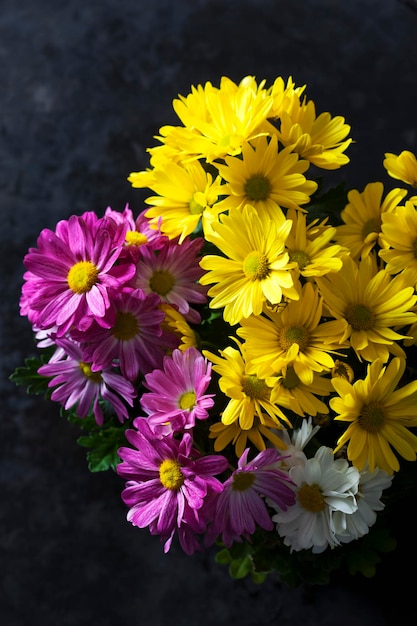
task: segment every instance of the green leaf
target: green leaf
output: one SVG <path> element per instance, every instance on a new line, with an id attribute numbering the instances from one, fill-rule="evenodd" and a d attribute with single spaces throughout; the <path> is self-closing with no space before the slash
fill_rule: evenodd
<path id="1" fill-rule="evenodd" d="M 38 374 L 38 369 L 43 365 L 48 362 L 49 358 L 46 354 L 42 354 L 40 358 L 35 357 L 27 358 L 25 360 L 25 365 L 17 368 L 11 375 L 9 379 L 17 385 L 25 387 L 28 394 L 43 395 L 48 398 L 52 392 L 48 387 L 49 378 Z"/>
<path id="2" fill-rule="evenodd" d="M 120 458 L 117 453 L 119 448 L 126 444 L 125 434 L 125 429 L 121 427 L 102 427 L 98 430 L 92 431 L 87 435 L 82 436 L 78 438 L 77 443 L 83 447 L 90 448 L 87 454 L 88 467 L 91 472 L 95 472 L 106 471 L 110 469 L 115 470 L 116 466 L 120 463 Z"/>

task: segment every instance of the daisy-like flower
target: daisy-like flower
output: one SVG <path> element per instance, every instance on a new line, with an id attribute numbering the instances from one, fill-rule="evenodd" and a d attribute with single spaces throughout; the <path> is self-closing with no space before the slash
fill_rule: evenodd
<path id="1" fill-rule="evenodd" d="M 287 218 L 293 221 L 293 225 L 291 231 L 286 241 L 286 245 L 289 255 L 290 261 L 296 263 L 299 273 L 304 277 L 322 276 L 330 272 L 336 272 L 340 270 L 343 263 L 341 257 L 350 251 L 340 245 L 330 243 L 335 236 L 336 228 L 327 225 L 323 225 L 319 233 L 312 237 L 315 229 L 307 229 L 306 215 L 298 211 L 290 210 L 287 213 Z"/>
<path id="2" fill-rule="evenodd" d="M 62 404 L 66 410 L 76 406 L 76 412 L 79 417 L 84 418 L 93 410 L 96 421 L 99 425 L 103 424 L 104 416 L 100 401 L 104 400 L 111 404 L 120 422 L 122 422 L 129 417 L 126 405 L 132 406 L 137 393 L 132 384 L 117 372 L 114 367 L 110 366 L 100 371 L 92 371 L 91 364 L 84 360 L 82 349 L 80 345 L 73 341 L 63 337 L 56 339 L 57 346 L 62 350 L 59 359 L 53 358 L 37 370 L 39 374 L 48 377 L 52 377 L 47 386 L 54 387 L 51 395 L 51 399 Z"/>
<path id="3" fill-rule="evenodd" d="M 153 250 L 157 250 L 161 248 L 167 240 L 166 236 L 162 234 L 158 222 L 151 226 L 151 222 L 145 215 L 145 211 L 139 214 L 136 220 L 127 204 L 123 212 L 114 211 L 110 207 L 106 209 L 105 215 L 110 217 L 117 222 L 127 226 L 123 250 L 125 254 L 130 256 L 136 264 L 142 247 L 147 246 Z"/>
<path id="4" fill-rule="evenodd" d="M 356 260 L 367 256 L 377 243 L 381 248 L 381 226 L 384 213 L 392 213 L 408 192 L 406 190 L 397 188 L 392 190 L 383 198 L 384 188 L 382 182 L 374 182 L 366 185 L 362 193 L 355 189 L 348 192 L 348 205 L 340 212 L 344 224 L 336 227 L 335 232 L 335 238 L 338 243 L 348 248 L 352 257 Z"/>
<path id="5" fill-rule="evenodd" d="M 383 165 L 387 172 L 392 178 L 400 180 L 413 187 L 417 187 L 417 160 L 415 154 L 407 150 L 403 150 L 398 156 L 392 153 L 385 153 L 385 158 L 383 162 Z"/>
<path id="6" fill-rule="evenodd" d="M 300 416 L 309 415 L 314 416 L 318 413 L 327 414 L 329 411 L 327 404 L 320 398 L 330 395 L 333 389 L 330 379 L 324 377 L 320 374 L 313 372 L 313 379 L 311 383 L 307 385 L 303 383 L 296 373 L 293 367 L 289 364 L 278 374 L 267 378 L 267 384 L 272 387 L 271 396 L 271 400 L 275 403 L 292 411 Z"/>
<path id="7" fill-rule="evenodd" d="M 242 154 L 238 157 L 225 157 L 225 165 L 217 165 L 219 172 L 226 183 L 222 188 L 222 193 L 228 196 L 218 204 L 216 209 L 227 210 L 234 208 L 242 209 L 247 203 L 254 206 L 259 213 L 264 213 L 279 223 L 285 220 L 281 207 L 287 208 L 300 209 L 300 205 L 308 203 L 311 195 L 317 190 L 317 183 L 306 179 L 304 173 L 309 167 L 308 161 L 300 160 L 298 155 L 289 148 L 279 150 L 276 135 L 271 138 L 260 137 L 250 143 L 246 142 L 242 147 Z"/>
<path id="8" fill-rule="evenodd" d="M 215 475 L 222 473 L 227 468 L 228 462 L 223 456 L 215 455 L 201 456 L 192 446 L 192 436 L 186 432 L 181 439 L 170 437 L 156 438 L 146 418 L 137 418 L 134 422 L 135 429 L 126 430 L 126 438 L 133 448 L 123 447 L 117 451 L 122 461 L 117 467 L 117 474 L 128 481 L 121 497 L 129 508 L 127 518 L 133 525 L 142 528 L 148 527 L 152 535 L 160 535 L 164 543 L 164 553 L 170 549 L 175 532 L 177 531 L 181 546 L 187 554 L 191 554 L 197 545 L 188 536 L 204 531 L 207 523 L 206 504 L 210 501 L 210 511 L 213 504 L 213 500 L 222 490 L 222 485 Z"/>
<path id="9" fill-rule="evenodd" d="M 337 521 L 337 526 L 345 529 L 337 535 L 340 543 L 347 543 L 351 541 L 356 540 L 369 532 L 369 528 L 373 526 L 377 518 L 377 512 L 383 510 L 385 506 L 381 499 L 384 491 L 391 486 L 393 477 L 383 470 L 377 468 L 372 472 L 366 469 L 360 472 L 358 490 L 356 497 L 358 507 L 356 511 L 348 515 L 339 512 L 335 512 L 335 516 L 342 518 Z"/>
<path id="10" fill-rule="evenodd" d="M 199 335 L 188 323 L 183 315 L 171 305 L 162 302 L 159 307 L 161 311 L 163 311 L 165 317 L 162 326 L 164 328 L 170 332 L 174 333 L 180 342 L 178 346 L 180 350 L 184 351 L 191 347 L 195 348 L 199 348 L 200 342 Z"/>
<path id="11" fill-rule="evenodd" d="M 266 441 L 274 447 L 283 450 L 287 449 L 283 440 L 279 435 L 277 431 L 281 432 L 281 427 L 265 413 L 260 418 L 255 414 L 251 428 L 245 429 L 241 428 L 238 420 L 230 424 L 225 424 L 222 422 L 218 422 L 211 425 L 209 431 L 209 438 L 214 440 L 214 450 L 217 452 L 223 450 L 230 444 L 234 446 L 236 457 L 241 457 L 246 447 L 251 444 L 261 451 L 266 449 Z"/>
<path id="12" fill-rule="evenodd" d="M 241 210 L 231 209 L 228 214 L 220 216 L 221 222 L 213 225 L 213 231 L 206 235 L 206 239 L 214 244 L 226 256 L 214 255 L 205 255 L 199 264 L 207 272 L 200 279 L 200 283 L 204 285 L 215 283 L 208 292 L 211 308 L 224 308 L 223 318 L 233 326 L 252 314 L 259 315 L 266 300 L 274 304 L 281 302 L 283 295 L 293 299 L 298 299 L 299 295 L 290 270 L 295 267 L 295 263 L 289 263 L 289 258 L 285 248 L 285 242 L 292 225 L 291 220 L 286 220 L 279 226 L 265 215 L 258 215 L 254 207 L 247 205 Z"/>
<path id="13" fill-rule="evenodd" d="M 344 257 L 343 267 L 338 273 L 316 278 L 316 282 L 324 299 L 326 307 L 334 317 L 347 323 L 342 339 L 349 340 L 351 346 L 360 360 L 372 361 L 378 357 L 386 362 L 391 354 L 402 356 L 404 352 L 397 342 L 407 336 L 397 332 L 394 328 L 408 326 L 416 321 L 415 314 L 412 310 L 417 298 L 414 294 L 414 290 L 401 275 L 392 277 L 386 269 L 378 270 L 375 256 L 369 255 L 357 263 L 350 257 Z"/>
<path id="14" fill-rule="evenodd" d="M 205 394 L 211 380 L 211 364 L 194 348 L 190 348 L 183 352 L 176 348 L 171 355 L 164 358 L 163 369 L 156 369 L 146 375 L 144 385 L 150 391 L 141 395 L 141 405 L 148 416 L 148 422 L 152 430 L 157 434 L 166 434 L 194 427 L 196 420 L 203 420 L 208 418 L 208 410 L 214 405 L 213 394 Z"/>
<path id="15" fill-rule="evenodd" d="M 178 342 L 173 334 L 163 330 L 164 313 L 159 309 L 160 299 L 156 294 L 145 294 L 142 290 L 125 288 L 122 292 L 111 292 L 111 320 L 108 328 L 104 328 L 96 323 L 91 325 L 86 332 L 72 331 L 71 336 L 80 341 L 86 342 L 84 355 L 92 365 L 92 370 L 100 370 L 111 365 L 116 359 L 122 373 L 128 380 L 135 381 L 140 373 L 148 373 L 156 367 L 160 367 L 167 349 L 176 347 Z"/>
<path id="16" fill-rule="evenodd" d="M 220 357 L 208 351 L 202 352 L 213 364 L 213 370 L 220 375 L 218 386 L 229 400 L 222 413 L 221 420 L 223 424 L 228 425 L 238 422 L 239 426 L 242 430 L 248 430 L 253 427 L 255 418 L 257 416 L 262 424 L 264 412 L 275 422 L 276 427 L 280 427 L 281 420 L 290 427 L 292 425 L 279 407 L 271 401 L 271 389 L 264 380 L 256 375 L 248 373 L 244 353 L 239 349 L 229 346 L 220 351 Z M 241 348 L 239 342 L 236 343 Z"/>
<path id="17" fill-rule="evenodd" d="M 207 541 L 211 541 L 220 535 L 225 546 L 229 547 L 236 541 L 242 541 L 242 537 L 249 539 L 258 526 L 267 530 L 272 530 L 274 526 L 265 499 L 277 509 L 286 511 L 294 503 L 295 495 L 287 472 L 278 468 L 281 456 L 275 449 L 271 448 L 261 451 L 253 460 L 248 460 L 249 448 L 246 448 L 238 462 L 238 467 L 226 481 L 222 493 L 218 496 L 214 520 L 208 530 Z"/>
<path id="18" fill-rule="evenodd" d="M 405 359 L 395 357 L 386 367 L 380 358 L 368 365 L 366 378 L 357 380 L 352 384 L 342 378 L 333 378 L 332 383 L 339 396 L 330 399 L 330 406 L 337 415 L 335 420 L 349 423 L 348 427 L 338 440 L 335 453 L 347 444 L 347 457 L 361 472 L 367 465 L 372 473 L 377 466 L 390 474 L 399 470 L 399 461 L 393 449 L 402 457 L 409 461 L 416 461 L 417 437 L 409 428 L 417 426 L 417 381 L 411 382 L 402 387 L 398 387 L 405 370 Z"/>
<path id="19" fill-rule="evenodd" d="M 40 329 L 48 328 L 57 325 L 57 335 L 62 336 L 73 326 L 77 327 L 86 318 L 102 321 L 110 305 L 108 292 L 109 288 L 121 288 L 131 279 L 135 271 L 134 265 L 130 263 L 117 263 L 125 240 L 125 227 L 120 227 L 109 217 L 99 218 L 85 213 L 83 216 L 71 216 L 68 221 L 59 222 L 55 232 L 48 229 L 43 229 L 37 241 L 38 247 L 30 249 L 24 260 L 28 272 L 25 276 L 25 280 L 33 282 L 35 288 L 24 291 L 28 297 L 28 305 L 37 312 L 36 323 Z"/>
<path id="20" fill-rule="evenodd" d="M 296 551 L 312 549 L 312 553 L 321 553 L 328 547 L 333 548 L 341 544 L 338 536 L 343 530 L 343 518 L 336 516 L 336 511 L 352 515 L 358 508 L 356 498 L 359 480 L 359 471 L 354 467 L 350 466 L 346 460 L 340 459 L 335 460 L 332 450 L 325 446 L 321 446 L 312 458 L 307 459 L 304 463 L 296 464 L 290 468 L 289 473 L 291 480 L 295 483 L 296 499 L 295 504 L 284 511 L 280 510 L 272 517 L 279 535 L 284 538 L 284 544 L 290 547 L 290 551 Z M 269 504 L 274 507 L 273 502 Z"/>
<path id="21" fill-rule="evenodd" d="M 308 282 L 303 287 L 299 301 L 289 301 L 286 306 L 279 311 L 265 309 L 264 315 L 241 320 L 241 324 L 236 333 L 245 340 L 245 349 L 249 372 L 263 378 L 272 377 L 290 365 L 302 383 L 307 386 L 313 384 L 314 372 L 325 373 L 331 370 L 334 365 L 334 360 L 331 354 L 348 346 L 341 341 L 346 324 L 343 320 L 333 320 L 320 323 L 322 318 L 322 298 L 313 284 Z"/>
<path id="22" fill-rule="evenodd" d="M 213 209 L 221 189 L 220 179 L 218 175 L 213 181 L 213 176 L 205 170 L 199 161 L 193 161 L 179 165 L 173 162 L 164 165 L 163 169 L 156 169 L 154 173 L 154 181 L 151 188 L 158 195 L 149 197 L 144 201 L 152 207 L 146 211 L 146 217 L 150 219 L 152 224 L 156 225 L 160 224 L 161 231 L 171 239 L 178 238 L 180 245 L 188 235 L 192 234 L 201 222 L 205 223 L 206 219 L 213 220 L 219 211 Z"/>
<path id="23" fill-rule="evenodd" d="M 417 229 L 417 197 L 412 200 L 405 201 L 405 206 L 397 206 L 394 211 L 383 215 L 382 220 L 382 234 L 381 236 L 383 248 L 379 251 L 379 255 L 386 264 L 385 269 L 392 274 L 397 274 L 403 272 L 406 268 L 412 285 L 417 286 L 417 259 L 416 255 Z"/>
<path id="24" fill-rule="evenodd" d="M 313 425 L 311 416 L 307 418 L 303 419 L 300 427 L 294 429 L 290 435 L 289 431 L 285 430 L 280 431 L 279 435 L 285 445 L 285 454 L 281 462 L 284 467 L 289 468 L 298 465 L 305 465 L 307 458 L 304 452 L 305 447 L 320 429 L 320 425 Z"/>
<path id="25" fill-rule="evenodd" d="M 200 258 L 199 253 L 205 240 L 200 237 L 192 240 L 187 238 L 180 246 L 177 240 L 168 240 L 160 250 L 156 253 L 148 249 L 144 249 L 138 262 L 136 270 L 136 275 L 133 281 L 133 286 L 142 290 L 147 294 L 153 293 L 158 295 L 162 302 L 173 305 L 190 322 L 199 324 L 200 314 L 189 305 L 206 303 L 206 289 L 198 281 L 203 273 L 199 265 Z"/>
<path id="26" fill-rule="evenodd" d="M 277 77 L 272 85 L 269 89 L 269 93 L 273 99 L 273 103 L 267 119 L 279 119 L 284 111 L 288 112 L 292 110 L 294 106 L 293 104 L 294 98 L 299 104 L 299 100 L 306 87 L 306 85 L 296 87 L 296 86 L 291 76 L 288 78 L 286 84 L 282 77 Z"/>

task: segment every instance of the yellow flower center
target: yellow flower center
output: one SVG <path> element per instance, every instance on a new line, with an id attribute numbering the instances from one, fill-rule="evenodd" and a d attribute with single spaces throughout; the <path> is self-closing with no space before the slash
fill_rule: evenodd
<path id="1" fill-rule="evenodd" d="M 255 474 L 251 472 L 238 472 L 233 476 L 232 489 L 238 491 L 244 491 L 251 487 L 255 480 Z"/>
<path id="2" fill-rule="evenodd" d="M 325 509 L 325 500 L 322 494 L 320 487 L 316 484 L 310 485 L 304 482 L 299 489 L 297 497 L 299 502 L 303 508 L 312 513 L 319 513 Z"/>
<path id="3" fill-rule="evenodd" d="M 204 207 L 200 204 L 193 198 L 192 198 L 189 203 L 189 209 L 191 214 L 193 215 L 202 214 L 204 210 Z"/>
<path id="4" fill-rule="evenodd" d="M 345 317 L 347 321 L 351 326 L 355 330 L 368 330 L 372 328 L 374 323 L 375 316 L 373 312 L 366 305 L 360 304 L 352 304 L 346 309 L 345 313 Z"/>
<path id="5" fill-rule="evenodd" d="M 256 251 L 251 251 L 246 257 L 243 263 L 243 270 L 247 278 L 252 281 L 265 279 L 269 274 L 269 268 L 267 256 L 263 253 Z"/>
<path id="6" fill-rule="evenodd" d="M 384 424 L 385 420 L 385 415 L 382 407 L 379 402 L 372 402 L 368 404 L 363 406 L 361 410 L 360 414 L 358 418 L 358 423 L 360 427 L 367 431 L 371 433 L 377 433 L 381 429 Z"/>
<path id="7" fill-rule="evenodd" d="M 164 296 L 170 292 L 175 284 L 175 279 L 169 271 L 165 270 L 158 270 L 153 273 L 149 284 L 152 291 L 162 296 Z"/>
<path id="8" fill-rule="evenodd" d="M 129 230 L 131 231 L 127 231 L 125 239 L 127 245 L 132 246 L 139 246 L 147 243 L 149 241 L 148 240 L 147 236 L 140 232 L 136 231 L 133 231 Z"/>
<path id="9" fill-rule="evenodd" d="M 99 271 L 93 263 L 89 261 L 80 261 L 71 267 L 67 276 L 67 281 L 70 289 L 75 293 L 85 293 L 89 291 L 97 281 L 99 273 Z"/>
<path id="10" fill-rule="evenodd" d="M 299 345 L 301 353 L 308 348 L 310 340 L 310 336 L 308 330 L 301 326 L 302 327 L 284 327 L 279 331 L 278 340 L 279 346 L 285 351 L 289 350 L 291 346 L 295 343 Z"/>
<path id="11" fill-rule="evenodd" d="M 244 188 L 245 193 L 246 197 L 250 200 L 259 201 L 266 200 L 269 196 L 271 189 L 271 184 L 269 180 L 265 177 L 261 175 L 254 175 L 245 183 Z"/>
<path id="12" fill-rule="evenodd" d="M 362 237 L 364 241 L 368 235 L 372 233 L 379 233 L 381 229 L 381 220 L 376 218 L 372 218 L 366 222 L 363 226 L 362 231 Z"/>
<path id="13" fill-rule="evenodd" d="M 301 250 L 298 250 L 293 252 L 289 254 L 289 259 L 291 262 L 295 262 L 299 265 L 298 266 L 301 271 L 310 263 L 310 258 L 305 252 Z"/>
<path id="14" fill-rule="evenodd" d="M 183 484 L 185 479 L 183 474 L 181 470 L 181 467 L 177 461 L 172 459 L 165 459 L 161 464 L 159 468 L 159 477 L 162 484 L 166 489 L 178 491 Z"/>
<path id="15" fill-rule="evenodd" d="M 284 388 L 289 389 L 293 389 L 297 387 L 299 385 L 300 381 L 299 377 L 297 375 L 292 367 L 288 367 L 286 372 L 286 376 L 281 378 L 280 383 Z"/>
<path id="16" fill-rule="evenodd" d="M 115 324 L 111 330 L 114 337 L 119 340 L 126 341 L 131 339 L 137 335 L 139 327 L 136 317 L 130 312 L 117 312 L 116 320 Z"/>
<path id="17" fill-rule="evenodd" d="M 100 371 L 94 372 L 91 369 L 91 365 L 82 361 L 79 363 L 79 367 L 82 372 L 87 378 L 93 382 L 97 383 L 101 383 L 102 379 L 102 377 Z"/>
<path id="18" fill-rule="evenodd" d="M 196 401 L 196 393 L 193 391 L 189 391 L 184 393 L 180 396 L 178 403 L 180 409 L 183 410 L 188 410 L 192 409 L 195 405 Z"/>
<path id="19" fill-rule="evenodd" d="M 252 399 L 261 400 L 269 400 L 271 390 L 266 384 L 264 380 L 260 379 L 255 375 L 242 376 L 240 381 L 242 390 L 245 395 Z"/>

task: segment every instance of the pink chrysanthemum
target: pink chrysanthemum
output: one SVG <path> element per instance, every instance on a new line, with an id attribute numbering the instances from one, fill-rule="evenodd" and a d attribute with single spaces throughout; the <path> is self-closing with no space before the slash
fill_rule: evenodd
<path id="1" fill-rule="evenodd" d="M 86 343 L 84 356 L 91 362 L 92 371 L 100 370 L 111 365 L 114 359 L 119 362 L 121 372 L 128 380 L 135 381 L 140 372 L 147 373 L 156 368 L 161 367 L 166 350 L 174 348 L 178 345 L 178 341 L 174 334 L 163 330 L 161 325 L 165 318 L 165 314 L 159 309 L 160 299 L 156 294 L 145 295 L 142 290 L 126 288 L 121 292 L 109 291 L 111 306 L 109 310 L 109 329 L 94 322 L 85 332 L 74 330 L 71 334 L 75 339 Z"/>
<path id="2" fill-rule="evenodd" d="M 62 336 L 73 326 L 77 327 L 82 320 L 95 318 L 100 324 L 110 305 L 108 294 L 108 288 L 119 288 L 132 278 L 136 267 L 130 263 L 116 263 L 119 259 L 125 237 L 125 227 L 118 225 L 109 217 L 99 218 L 90 212 L 80 216 L 71 216 L 68 221 L 58 222 L 55 232 L 48 229 L 43 229 L 37 241 L 38 247 L 30 249 L 24 260 L 27 271 L 23 277 L 27 283 L 23 290 L 26 299 L 24 310 L 35 311 L 33 319 L 41 330 L 56 325 L 58 336 Z"/>
<path id="3" fill-rule="evenodd" d="M 49 362 L 38 369 L 38 373 L 47 377 L 53 377 L 47 385 L 55 388 L 51 395 L 51 399 L 62 404 L 66 410 L 76 405 L 76 412 L 79 417 L 85 418 L 92 409 L 97 422 L 100 426 L 104 419 L 103 411 L 99 400 L 105 400 L 111 404 L 120 422 L 122 422 L 129 417 L 126 405 L 133 406 L 133 400 L 137 394 L 132 384 L 119 374 L 111 367 L 95 372 L 91 371 L 91 365 L 83 360 L 82 349 L 80 345 L 66 338 L 56 339 L 57 347 L 65 351 L 58 360 L 55 356 Z"/>
<path id="4" fill-rule="evenodd" d="M 132 524 L 141 528 L 149 527 L 151 534 L 160 535 L 164 542 L 164 552 L 169 550 L 176 530 L 183 550 L 190 555 L 196 548 L 198 542 L 191 539 L 194 534 L 204 532 L 207 522 L 207 510 L 212 511 L 212 500 L 222 491 L 222 483 L 213 476 L 225 471 L 229 462 L 220 455 L 201 456 L 192 446 L 192 436 L 186 432 L 180 440 L 169 437 L 158 440 L 150 428 L 146 418 L 138 418 L 133 422 L 136 430 L 130 429 L 125 432 L 129 442 L 134 448 L 123 447 L 117 451 L 123 462 L 117 466 L 117 473 L 127 481 L 122 497 L 129 510 L 127 518 Z"/>
<path id="5" fill-rule="evenodd" d="M 146 375 L 144 384 L 151 392 L 141 395 L 141 406 L 148 415 L 148 421 L 152 430 L 158 435 L 170 433 L 194 427 L 196 419 L 203 420 L 208 417 L 208 410 L 214 405 L 213 394 L 205 394 L 211 379 L 211 365 L 196 348 L 190 347 L 186 351 L 174 350 L 171 357 L 165 356 L 162 370 L 158 369 Z"/>
<path id="6" fill-rule="evenodd" d="M 199 313 L 191 308 L 190 304 L 201 304 L 206 302 L 206 288 L 197 283 L 204 271 L 199 266 L 200 257 L 198 256 L 204 242 L 202 238 L 187 239 L 179 246 L 178 239 L 170 240 L 156 253 L 148 249 L 144 249 L 138 262 L 134 287 L 143 289 L 144 293 L 155 293 L 160 296 L 162 302 L 173 305 L 190 323 L 200 323 L 200 317 Z"/>
<path id="7" fill-rule="evenodd" d="M 283 458 L 275 448 L 269 448 L 262 451 L 251 461 L 247 460 L 249 449 L 247 447 L 238 462 L 238 467 L 227 480 L 224 484 L 224 488 L 218 499 L 213 523 L 207 533 L 207 542 L 211 543 L 221 533 L 223 543 L 229 548 L 235 541 L 242 541 L 242 536 L 250 540 L 250 535 L 254 533 L 257 525 L 267 530 L 272 530 L 274 525 L 265 502 L 265 498 L 284 511 L 295 502 L 295 496 L 291 481 L 286 471 L 278 468 L 278 464 Z"/>
<path id="8" fill-rule="evenodd" d="M 108 207 L 105 212 L 105 215 L 112 218 L 117 223 L 126 226 L 125 239 L 122 256 L 129 256 L 136 263 L 145 246 L 152 250 L 158 250 L 168 241 L 168 237 L 162 234 L 159 228 L 150 228 L 150 220 L 145 217 L 144 211 L 135 219 L 131 210 L 127 204 L 123 212 L 116 211 Z"/>

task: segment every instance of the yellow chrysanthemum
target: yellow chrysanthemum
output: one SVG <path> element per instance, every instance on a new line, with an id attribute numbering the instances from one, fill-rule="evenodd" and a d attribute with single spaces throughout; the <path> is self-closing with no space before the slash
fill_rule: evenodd
<path id="1" fill-rule="evenodd" d="M 390 153 L 385 153 L 385 157 L 383 164 L 388 173 L 392 178 L 400 180 L 413 187 L 417 187 L 417 157 L 411 152 L 406 150 L 397 155 Z"/>
<path id="2" fill-rule="evenodd" d="M 228 215 L 222 214 L 219 222 L 212 225 L 212 231 L 206 233 L 206 239 L 215 245 L 225 256 L 207 255 L 200 262 L 201 267 L 208 272 L 200 278 L 200 283 L 204 285 L 215 283 L 207 292 L 211 298 L 210 307 L 215 309 L 224 308 L 223 315 L 225 320 L 233 325 L 252 314 L 258 314 L 262 311 L 263 303 L 267 300 L 274 304 L 279 303 L 284 295 L 292 299 L 298 299 L 299 295 L 293 280 L 291 270 L 296 264 L 290 264 L 288 254 L 285 250 L 285 241 L 293 223 L 288 219 L 279 226 L 264 215 L 258 215 L 254 207 L 248 205 L 241 210 L 231 209 Z"/>
<path id="3" fill-rule="evenodd" d="M 348 339 L 351 346 L 360 360 L 372 361 L 379 358 L 385 363 L 391 354 L 403 356 L 404 352 L 397 342 L 407 336 L 394 331 L 395 326 L 401 328 L 416 322 L 416 314 L 411 310 L 417 300 L 413 287 L 407 286 L 401 276 L 393 277 L 384 269 L 379 270 L 374 255 L 368 255 L 358 263 L 348 256 L 344 257 L 343 268 L 336 274 L 329 274 L 316 280 L 328 310 L 334 318 L 346 321 L 346 329 L 342 340 Z"/>
<path id="4" fill-rule="evenodd" d="M 222 211 L 232 208 L 241 208 L 246 204 L 250 204 L 256 208 L 258 212 L 267 213 L 271 218 L 281 222 L 285 219 L 280 207 L 300 209 L 301 205 L 308 203 L 312 194 L 316 191 L 317 185 L 316 181 L 307 180 L 303 174 L 309 167 L 308 161 L 300 160 L 297 154 L 289 148 L 279 150 L 276 135 L 269 140 L 265 137 L 259 137 L 255 141 L 243 143 L 241 157 L 225 157 L 225 165 L 218 165 L 219 173 L 226 182 L 222 189 L 222 193 L 227 197 L 218 204 Z"/>
<path id="5" fill-rule="evenodd" d="M 258 450 L 262 450 L 266 449 L 265 440 L 269 441 L 274 447 L 284 451 L 287 447 L 283 440 L 277 433 L 277 429 L 281 429 L 282 425 L 278 426 L 271 418 L 264 414 L 261 419 L 256 415 L 251 428 L 247 429 L 242 429 L 237 421 L 227 425 L 222 422 L 218 422 L 210 426 L 209 435 L 209 439 L 215 439 L 214 446 L 214 451 L 217 452 L 224 450 L 230 443 L 234 446 L 236 455 L 239 459 L 248 445 L 253 444 Z"/>
<path id="6" fill-rule="evenodd" d="M 381 238 L 384 249 L 380 250 L 379 255 L 386 264 L 386 270 L 392 274 L 397 274 L 407 269 L 407 272 L 413 285 L 417 285 L 417 198 L 413 201 L 409 200 L 405 202 L 405 206 L 397 206 L 393 212 L 383 215 L 382 224 L 381 228 L 382 232 Z"/>
<path id="7" fill-rule="evenodd" d="M 290 410 L 300 416 L 310 415 L 314 416 L 318 413 L 327 414 L 329 411 L 328 406 L 319 398 L 330 395 L 333 389 L 331 382 L 329 378 L 325 378 L 320 374 L 313 372 L 313 380 L 311 384 L 307 385 L 302 382 L 291 365 L 287 365 L 278 375 L 266 379 L 267 384 L 272 387 L 271 399 L 280 406 Z"/>
<path id="8" fill-rule="evenodd" d="M 296 87 L 291 75 L 285 83 L 282 77 L 277 77 L 269 90 L 269 94 L 272 96 L 273 103 L 268 117 L 274 119 L 279 118 L 283 112 L 290 112 L 293 108 L 293 102 L 295 98 L 299 104 L 300 98 L 306 87 L 306 85 Z"/>
<path id="9" fill-rule="evenodd" d="M 307 227 L 306 219 L 306 215 L 292 210 L 287 211 L 287 218 L 292 220 L 293 224 L 291 231 L 286 241 L 286 246 L 289 253 L 290 261 L 297 263 L 298 270 L 303 277 L 323 276 L 329 272 L 336 272 L 340 270 L 342 266 L 342 256 L 350 251 L 340 245 L 330 243 L 334 237 L 337 228 L 326 225 L 321 228 L 320 233 L 312 238 L 308 237 L 310 233 Z"/>
<path id="10" fill-rule="evenodd" d="M 167 303 L 162 303 L 158 306 L 165 313 L 165 318 L 163 322 L 162 327 L 174 333 L 180 339 L 180 343 L 178 347 L 181 351 L 185 351 L 190 347 L 200 348 L 200 343 L 198 333 L 194 330 L 193 330 L 184 317 L 176 308 Z"/>
<path id="11" fill-rule="evenodd" d="M 236 333 L 245 340 L 245 352 L 250 372 L 267 379 L 288 366 L 292 366 L 296 374 L 305 385 L 311 385 L 314 380 L 314 372 L 328 372 L 334 367 L 334 361 L 330 353 L 348 346 L 340 341 L 347 323 L 342 320 L 336 320 L 320 323 L 322 316 L 322 298 L 311 283 L 305 283 L 299 301 L 291 301 L 278 312 L 265 310 L 265 315 L 254 316 L 241 320 L 241 326 Z"/>
<path id="12" fill-rule="evenodd" d="M 282 421 L 291 427 L 291 423 L 279 407 L 271 401 L 271 389 L 262 378 L 248 373 L 245 358 L 241 350 L 228 346 L 223 350 L 219 350 L 220 356 L 204 350 L 203 355 L 213 363 L 212 369 L 220 375 L 218 384 L 220 389 L 226 397 L 230 399 L 221 416 L 222 424 L 229 425 L 237 422 L 242 430 L 252 429 L 256 415 L 262 423 L 264 413 L 268 414 L 278 428 Z"/>
<path id="13" fill-rule="evenodd" d="M 377 243 L 382 246 L 380 238 L 381 233 L 382 215 L 393 211 L 405 196 L 408 191 L 398 188 L 391 190 L 382 200 L 384 189 L 382 182 L 374 182 L 367 184 L 363 192 L 354 189 L 348 192 L 348 205 L 340 212 L 344 224 L 336 227 L 335 239 L 341 245 L 349 249 L 352 257 L 356 260 L 367 256 Z"/>
<path id="14" fill-rule="evenodd" d="M 349 422 L 349 426 L 337 442 L 335 453 L 347 444 L 347 456 L 360 472 L 368 465 L 371 472 L 378 467 L 391 474 L 399 470 L 399 461 L 393 449 L 402 457 L 409 461 L 416 461 L 417 437 L 408 428 L 417 426 L 417 380 L 399 388 L 397 387 L 405 370 L 405 359 L 396 357 L 386 366 L 378 359 L 368 366 L 366 378 L 357 380 L 353 385 L 343 378 L 333 378 L 333 385 L 339 396 L 330 400 L 330 406 L 337 414 L 336 420 Z"/>

